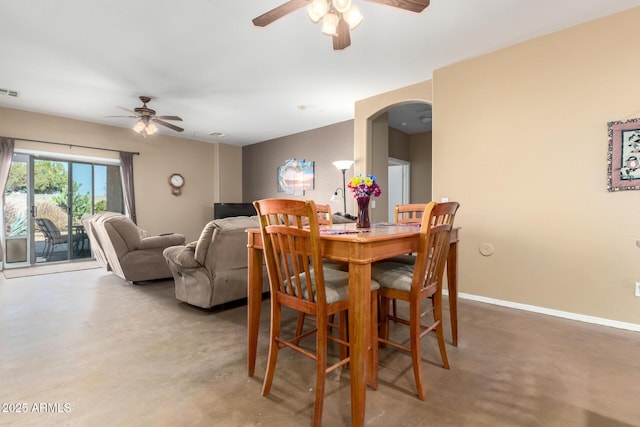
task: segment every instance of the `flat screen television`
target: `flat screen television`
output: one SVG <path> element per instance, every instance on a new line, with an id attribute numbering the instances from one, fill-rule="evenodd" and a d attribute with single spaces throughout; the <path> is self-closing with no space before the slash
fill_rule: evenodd
<path id="1" fill-rule="evenodd" d="M 221 219 L 229 217 L 238 216 L 253 216 L 257 215 L 256 211 L 252 203 L 214 203 L 214 219 Z"/>

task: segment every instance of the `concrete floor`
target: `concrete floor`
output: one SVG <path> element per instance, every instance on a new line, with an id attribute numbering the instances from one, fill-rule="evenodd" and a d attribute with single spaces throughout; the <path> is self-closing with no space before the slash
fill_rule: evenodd
<path id="1" fill-rule="evenodd" d="M 242 305 L 211 313 L 176 301 L 171 280 L 132 285 L 100 269 L 13 279 L 0 278 L 0 426 L 297 426 L 310 424 L 314 397 L 314 362 L 286 349 L 281 353 L 270 397 L 260 396 L 267 351 L 268 301 L 264 302 L 256 377 L 246 376 L 246 307 Z M 427 402 L 416 399 L 410 357 L 396 350 L 380 350 L 380 389 L 367 394 L 366 426 L 552 426 L 619 427 L 640 425 L 640 334 L 468 301 L 460 301 L 460 346 L 447 348 L 452 370 L 442 369 L 434 338 L 423 339 Z M 348 426 L 350 421 L 349 378 L 347 370 L 330 375 L 326 389 L 323 424 L 327 426 Z"/>

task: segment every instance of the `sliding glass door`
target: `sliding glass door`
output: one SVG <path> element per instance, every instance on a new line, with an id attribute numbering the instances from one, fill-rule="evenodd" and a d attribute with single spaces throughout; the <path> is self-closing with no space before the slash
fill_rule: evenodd
<path id="1" fill-rule="evenodd" d="M 5 191 L 4 232 L 7 252 L 5 267 L 13 267 L 90 258 L 91 250 L 88 237 L 82 223 L 82 219 L 93 214 L 108 210 L 118 212 L 123 212 L 122 188 L 120 179 L 119 166 L 60 159 L 51 159 L 24 154 L 15 154 L 10 172 L 9 182 Z"/>
<path id="2" fill-rule="evenodd" d="M 35 222 L 34 237 L 35 263 L 70 260 L 69 250 L 72 237 L 69 233 L 69 162 L 36 158 L 32 160 L 33 180 L 33 203 L 31 207 L 32 218 Z"/>
<path id="3" fill-rule="evenodd" d="M 30 156 L 23 154 L 14 154 L 4 195 L 3 227 L 4 259 L 5 266 L 25 266 L 30 260 L 29 255 L 32 251 L 30 238 L 32 225 L 31 225 L 29 208 L 32 204 L 29 191 L 31 187 L 29 183 L 30 167 Z"/>

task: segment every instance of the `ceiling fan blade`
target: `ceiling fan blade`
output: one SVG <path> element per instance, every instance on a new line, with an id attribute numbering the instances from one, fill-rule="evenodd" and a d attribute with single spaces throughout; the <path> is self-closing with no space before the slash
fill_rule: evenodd
<path id="1" fill-rule="evenodd" d="M 280 18 L 299 9 L 308 4 L 308 0 L 290 0 L 285 3 L 253 19 L 252 21 L 255 26 L 263 27 L 270 24 Z"/>
<path id="2" fill-rule="evenodd" d="M 136 114 L 137 117 L 139 115 L 134 111 L 130 109 L 124 107 L 118 106 L 116 107 L 118 108 L 133 114 Z"/>
<path id="3" fill-rule="evenodd" d="M 178 132 L 182 132 L 184 129 L 174 125 L 167 122 L 165 122 L 157 118 L 153 118 L 150 120 L 158 124 L 169 128 L 173 130 Z"/>
<path id="4" fill-rule="evenodd" d="M 337 36 L 332 36 L 333 42 L 333 50 L 342 50 L 351 45 L 350 36 L 349 25 L 344 19 L 340 19 L 337 26 Z"/>
<path id="5" fill-rule="evenodd" d="M 387 5 L 418 13 L 422 12 L 425 8 L 429 6 L 431 0 L 368 0 L 368 1 Z"/>
<path id="6" fill-rule="evenodd" d="M 154 117 L 158 118 L 156 119 L 171 120 L 178 121 L 182 121 L 182 118 L 176 116 L 158 115 Z"/>
<path id="7" fill-rule="evenodd" d="M 112 118 L 139 118 L 139 116 L 118 116 L 112 115 L 114 116 L 105 116 L 103 117 Z"/>

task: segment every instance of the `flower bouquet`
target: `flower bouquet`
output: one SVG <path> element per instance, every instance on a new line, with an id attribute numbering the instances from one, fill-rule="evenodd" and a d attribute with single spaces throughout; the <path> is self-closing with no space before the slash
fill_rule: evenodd
<path id="1" fill-rule="evenodd" d="M 370 228 L 369 213 L 369 205 L 370 197 L 376 197 L 380 196 L 382 192 L 380 187 L 376 181 L 376 177 L 372 175 L 363 176 L 360 174 L 349 179 L 348 187 L 352 192 L 358 203 L 358 213 L 356 226 L 359 228 Z"/>

